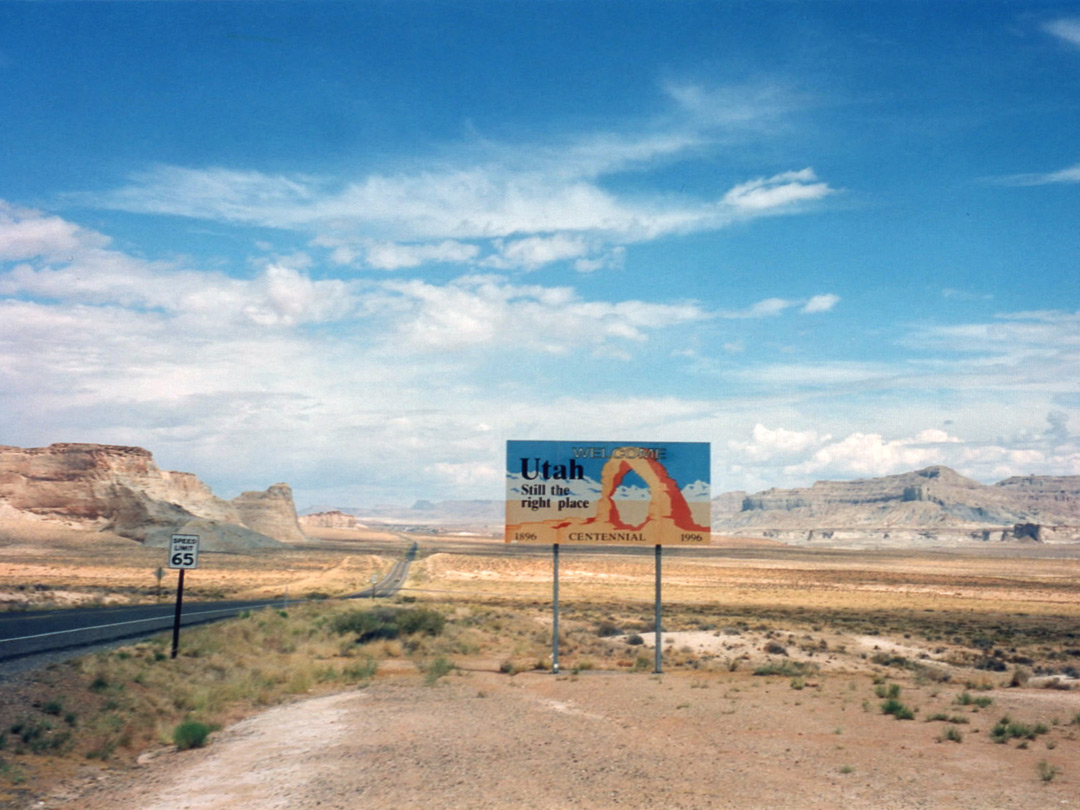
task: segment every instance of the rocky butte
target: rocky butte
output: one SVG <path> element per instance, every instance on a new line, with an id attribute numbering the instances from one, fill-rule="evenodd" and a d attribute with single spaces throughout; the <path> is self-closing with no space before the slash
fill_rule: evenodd
<path id="1" fill-rule="evenodd" d="M 903 474 L 844 482 L 820 481 L 810 487 L 786 490 L 772 489 L 754 494 L 726 493 L 713 500 L 713 530 L 719 533 L 772 538 L 790 543 L 922 545 L 926 546 L 981 541 L 1080 542 L 1080 476 L 1030 476 L 1010 478 L 993 485 L 983 485 L 942 465 Z"/>
<path id="2" fill-rule="evenodd" d="M 167 545 L 172 533 L 200 534 L 204 550 L 234 550 L 300 542 L 307 540 L 298 523 L 291 490 L 287 484 L 275 484 L 264 492 L 246 492 L 230 501 L 215 496 L 209 487 L 191 473 L 159 470 L 148 450 L 137 447 L 71 443 L 61 443 L 42 448 L 0 447 L 0 518 L 58 522 L 70 527 L 107 531 L 153 546 Z"/>

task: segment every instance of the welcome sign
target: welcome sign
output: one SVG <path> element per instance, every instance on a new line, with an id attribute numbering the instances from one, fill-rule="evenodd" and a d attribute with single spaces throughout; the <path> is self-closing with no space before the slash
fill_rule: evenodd
<path id="1" fill-rule="evenodd" d="M 506 542 L 646 545 L 710 543 L 710 445 L 706 443 L 507 441 Z"/>

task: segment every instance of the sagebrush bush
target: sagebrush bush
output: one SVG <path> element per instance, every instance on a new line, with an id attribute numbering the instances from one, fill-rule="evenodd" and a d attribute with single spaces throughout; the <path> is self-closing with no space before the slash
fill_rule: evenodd
<path id="1" fill-rule="evenodd" d="M 914 719 L 914 710 L 904 704 L 896 698 L 891 697 L 881 704 L 881 710 L 883 714 L 891 715 L 900 720 L 910 720 Z"/>
<path id="2" fill-rule="evenodd" d="M 425 608 L 402 608 L 387 606 L 382 606 L 371 609 L 358 610 L 336 616 L 331 623 L 332 630 L 340 634 L 355 633 L 360 644 L 378 640 L 392 640 L 404 636 L 419 634 L 437 636 L 443 632 L 445 625 L 445 617 L 437 611 Z"/>
<path id="3" fill-rule="evenodd" d="M 212 729 L 209 725 L 195 721 L 185 721 L 177 726 L 173 733 L 173 740 L 179 750 L 203 747 Z"/>

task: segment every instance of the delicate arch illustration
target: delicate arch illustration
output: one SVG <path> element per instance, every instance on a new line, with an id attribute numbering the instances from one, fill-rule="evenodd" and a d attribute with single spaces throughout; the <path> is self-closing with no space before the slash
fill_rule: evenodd
<path id="1" fill-rule="evenodd" d="M 709 531 L 708 527 L 698 525 L 695 521 L 690 507 L 676 482 L 667 472 L 666 468 L 655 459 L 634 457 L 614 457 L 623 455 L 616 449 L 601 471 L 601 497 L 598 503 L 596 516 L 586 522 L 596 522 L 619 530 L 636 529 L 650 522 L 669 522 L 688 531 Z M 629 472 L 635 472 L 648 486 L 650 493 L 650 502 L 646 518 L 638 527 L 623 522 L 614 498 L 616 492 Z"/>

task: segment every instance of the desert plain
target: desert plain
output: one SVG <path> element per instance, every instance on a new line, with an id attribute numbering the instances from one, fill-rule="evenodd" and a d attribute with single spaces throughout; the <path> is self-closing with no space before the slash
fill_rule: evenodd
<path id="1" fill-rule="evenodd" d="M 158 640 L 138 641 L 0 683 L 0 720 L 5 731 L 0 806 L 64 808 L 441 808 L 568 807 L 713 808 L 1042 808 L 1080 805 L 1080 549 L 1073 545 L 985 544 L 945 551 L 809 548 L 718 536 L 703 554 L 664 553 L 662 572 L 662 672 L 654 672 L 654 558 L 649 550 L 563 548 L 560 564 L 560 671 L 552 673 L 552 562 L 549 547 L 509 548 L 496 538 L 324 528 L 303 547 L 205 555 L 185 586 L 192 599 L 258 595 L 311 597 L 307 604 L 198 629 L 175 664 L 162 659 Z M 0 580 L 6 609 L 155 600 L 163 552 L 119 537 L 57 530 L 18 533 L 0 532 Z M 343 616 L 374 609 L 437 612 L 446 622 L 436 636 L 367 639 L 329 632 Z M 385 572 L 414 540 L 419 552 L 402 593 L 389 600 L 337 600 Z M 20 750 L 14 727 L 35 717 L 61 728 L 72 714 L 70 740 L 47 751 Z M 214 727 L 204 747 L 181 750 L 170 742 L 172 727 L 187 718 L 204 719 Z M 243 678 L 259 684 L 227 701 L 220 696 Z M 263 653 L 245 655 L 242 640 L 251 637 Z M 161 598 L 170 600 L 174 574 L 167 572 Z M 170 666 L 183 675 L 183 688 L 167 680 Z M 154 696 L 154 688 L 185 692 L 168 699 Z M 137 698 L 153 708 L 122 713 Z"/>

